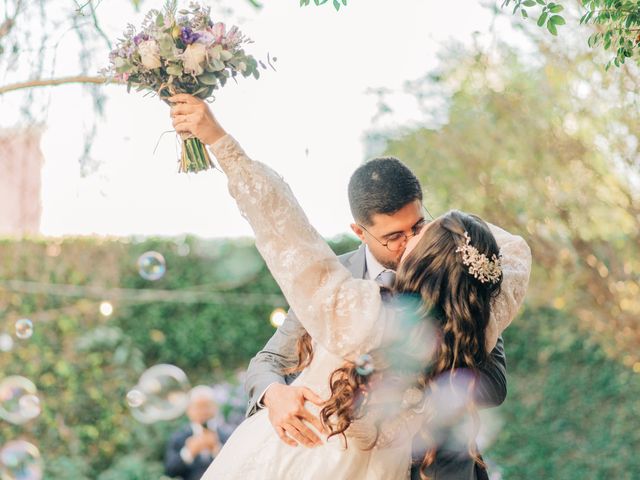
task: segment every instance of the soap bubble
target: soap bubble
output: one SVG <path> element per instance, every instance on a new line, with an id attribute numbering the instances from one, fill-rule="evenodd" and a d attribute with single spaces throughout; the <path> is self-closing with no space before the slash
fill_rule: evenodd
<path id="1" fill-rule="evenodd" d="M 361 354 L 356 360 L 355 364 L 357 373 L 362 376 L 369 376 L 374 372 L 375 368 L 374 362 L 372 356 L 368 354 Z"/>
<path id="2" fill-rule="evenodd" d="M 23 318 L 16 321 L 15 328 L 16 332 L 16 336 L 21 339 L 29 339 L 33 334 L 33 325 L 32 321 L 26 318 Z"/>
<path id="3" fill-rule="evenodd" d="M 23 440 L 8 441 L 0 450 L 0 477 L 3 480 L 38 480 L 42 479 L 43 473 L 42 461 L 39 450 L 32 444 Z"/>
<path id="4" fill-rule="evenodd" d="M 458 369 L 454 372 L 448 371 L 443 373 L 431 380 L 422 411 L 423 427 L 414 444 L 414 448 L 420 446 L 424 451 L 447 443 L 447 448 L 453 451 L 466 452 L 470 441 L 475 440 L 474 421 L 470 414 L 470 408 L 473 403 L 472 390 L 474 379 L 473 373 L 465 369 Z"/>
<path id="5" fill-rule="evenodd" d="M 40 401 L 37 395 L 37 388 L 29 379 L 19 376 L 10 376 L 3 379 L 0 383 L 0 417 L 9 422 L 15 424 L 22 424 L 37 417 L 41 413 Z"/>
<path id="6" fill-rule="evenodd" d="M 150 368 L 142 374 L 137 385 L 127 394 L 127 401 L 135 418 L 144 423 L 151 423 L 161 420 L 172 420 L 183 414 L 188 404 L 189 398 L 190 385 L 186 374 L 178 367 L 166 364 L 160 364 Z"/>
<path id="7" fill-rule="evenodd" d="M 162 278 L 166 272 L 166 263 L 164 258 L 160 253 L 153 251 L 144 252 L 138 259 L 137 264 L 139 275 L 146 280 L 152 281 L 156 281 Z"/>
<path id="8" fill-rule="evenodd" d="M 34 418 L 40 415 L 41 411 L 40 400 L 38 396 L 31 394 L 22 396 L 19 400 L 19 409 L 22 413 L 23 417 L 30 419 Z"/>
<path id="9" fill-rule="evenodd" d="M 3 333 L 1 334 L 0 335 L 0 351 L 5 352 L 9 352 L 13 349 L 14 343 L 13 339 L 12 338 L 9 334 Z"/>
<path id="10" fill-rule="evenodd" d="M 128 392 L 126 397 L 127 403 L 131 408 L 139 408 L 143 405 L 146 400 L 146 396 L 136 387 Z"/>
<path id="11" fill-rule="evenodd" d="M 467 446 L 470 439 L 475 441 L 480 451 L 484 452 L 490 448 L 495 442 L 499 436 L 504 426 L 504 421 L 497 409 L 483 409 L 478 410 L 479 418 L 479 425 L 474 425 L 470 418 L 457 427 L 454 431 L 455 438 L 459 445 Z M 475 429 L 478 428 L 477 435 Z"/>

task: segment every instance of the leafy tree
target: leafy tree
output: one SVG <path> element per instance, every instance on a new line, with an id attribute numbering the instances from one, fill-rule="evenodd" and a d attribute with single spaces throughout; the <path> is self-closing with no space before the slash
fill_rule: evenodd
<path id="1" fill-rule="evenodd" d="M 347 0 L 332 0 L 332 3 L 336 11 L 339 11 L 341 6 L 347 6 Z M 324 4 L 328 3 L 328 0 L 313 0 L 316 6 L 324 5 Z M 311 4 L 311 0 L 300 0 L 300 6 L 307 6 Z"/>
<path id="2" fill-rule="evenodd" d="M 584 335 L 576 319 L 563 312 L 552 309 L 527 310 L 505 332 L 508 372 L 508 396 L 504 404 L 493 413 L 500 414 L 502 426 L 496 436 L 496 443 L 481 453 L 490 463 L 490 473 L 502 473 L 499 477 L 508 480 L 540 478 L 571 480 L 614 478 L 632 480 L 640 469 L 640 459 L 635 453 L 640 442 L 640 432 L 635 426 L 640 407 L 637 403 L 626 403 L 624 399 L 637 397 L 640 393 L 640 375 L 608 357 L 596 342 Z"/>
<path id="3" fill-rule="evenodd" d="M 606 51 L 614 51 L 614 56 L 606 65 L 607 70 L 613 65 L 620 67 L 629 58 L 633 58 L 640 63 L 640 3 L 636 0 L 581 0 L 577 1 L 521 0 L 501 0 L 501 8 L 512 8 L 513 15 L 518 13 L 525 19 L 532 17 L 535 12 L 537 26 L 545 28 L 554 36 L 558 36 L 558 28 L 567 24 L 566 18 L 563 13 L 566 5 L 578 11 L 579 15 L 569 14 L 571 20 L 575 19 L 577 24 L 593 26 L 596 31 L 588 37 L 588 46 L 594 48 L 601 47 Z M 333 7 L 339 12 L 341 6 L 347 6 L 347 0 L 333 0 Z M 311 0 L 300 0 L 300 6 L 311 6 Z M 314 0 L 314 4 L 318 6 L 326 4 L 329 0 Z"/>
<path id="4" fill-rule="evenodd" d="M 554 307 L 580 318 L 583 328 L 599 339 L 609 353 L 622 360 L 626 366 L 640 370 L 640 256 L 640 195 L 638 188 L 640 177 L 640 113 L 629 90 L 634 90 L 638 78 L 599 73 L 591 55 L 572 59 L 554 56 L 556 49 L 541 52 L 546 62 L 532 61 L 503 44 L 490 53 L 463 49 L 448 51 L 442 68 L 407 86 L 408 93 L 415 96 L 429 114 L 424 125 L 395 132 L 377 131 L 370 138 L 383 146 L 383 154 L 395 155 L 410 164 L 425 184 L 427 205 L 438 212 L 460 207 L 523 235 L 532 246 L 534 262 L 529 298 L 536 304 Z"/>
<path id="5" fill-rule="evenodd" d="M 606 65 L 607 70 L 614 64 L 617 68 L 624 64 L 627 59 L 633 58 L 640 63 L 640 3 L 636 0 L 582 0 L 578 2 L 563 2 L 573 7 L 578 4 L 578 15 L 571 15 L 580 25 L 590 25 L 594 27 L 595 32 L 588 37 L 588 46 L 594 48 L 600 47 L 604 50 L 613 52 L 614 56 Z M 532 10 L 537 11 L 537 24 L 542 27 L 546 26 L 547 30 L 553 35 L 557 35 L 559 26 L 567 24 L 565 18 L 560 14 L 565 8 L 561 3 L 544 0 L 503 0 L 502 7 L 509 7 L 513 4 L 513 14 L 520 13 L 523 18 L 528 18 Z"/>

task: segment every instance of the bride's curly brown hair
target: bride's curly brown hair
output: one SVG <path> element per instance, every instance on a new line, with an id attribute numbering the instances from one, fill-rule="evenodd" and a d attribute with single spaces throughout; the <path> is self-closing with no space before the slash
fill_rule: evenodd
<path id="1" fill-rule="evenodd" d="M 418 295 L 422 303 L 419 313 L 419 324 L 429 323 L 436 326 L 435 350 L 429 361 L 422 366 L 413 383 L 424 390 L 428 389 L 431 381 L 442 373 L 464 368 L 477 375 L 478 368 L 487 358 L 485 335 L 491 312 L 491 301 L 499 294 L 502 278 L 495 282 L 482 282 L 469 273 L 468 266 L 463 265 L 462 254 L 455 249 L 465 244 L 465 232 L 469 235 L 472 245 L 481 253 L 490 258 L 494 255 L 499 256 L 499 247 L 487 224 L 477 216 L 453 210 L 430 223 L 417 245 L 403 260 L 398 269 L 393 292 L 398 296 L 403 294 Z M 354 420 L 362 414 L 362 405 L 369 386 L 370 376 L 359 375 L 354 362 L 346 362 L 343 366 L 333 372 L 330 378 L 331 397 L 324 405 L 320 414 L 322 421 L 330 429 L 330 436 L 344 434 Z M 311 337 L 306 333 L 298 341 L 298 365 L 289 371 L 300 371 L 311 363 L 313 356 Z M 426 478 L 424 471 L 435 460 L 435 448 L 427 451 L 421 465 L 421 477 Z M 484 466 L 473 441 L 469 443 L 469 453 L 476 462 Z M 469 408 L 477 427 L 477 412 L 473 401 Z M 389 346 L 382 346 L 379 350 L 370 353 L 375 357 L 382 355 Z M 375 373 L 385 377 L 385 371 Z M 470 391 L 475 386 L 472 381 Z"/>

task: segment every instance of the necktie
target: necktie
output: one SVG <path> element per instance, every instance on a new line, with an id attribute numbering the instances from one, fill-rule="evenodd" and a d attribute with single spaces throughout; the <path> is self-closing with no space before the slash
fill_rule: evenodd
<path id="1" fill-rule="evenodd" d="M 395 281 L 396 273 L 390 270 L 385 270 L 379 274 L 376 279 L 376 282 L 383 287 L 390 289 L 393 285 Z"/>

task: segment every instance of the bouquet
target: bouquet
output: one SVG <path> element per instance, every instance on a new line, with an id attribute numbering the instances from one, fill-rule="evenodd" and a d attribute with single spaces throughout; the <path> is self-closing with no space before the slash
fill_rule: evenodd
<path id="1" fill-rule="evenodd" d="M 127 92 L 134 86 L 138 91 L 147 90 L 154 92 L 168 104 L 167 98 L 178 93 L 191 94 L 204 100 L 212 99 L 214 90 L 223 87 L 229 78 L 235 79 L 238 75 L 260 77 L 259 66 L 265 68 L 264 64 L 245 52 L 241 46 L 251 42 L 234 26 L 228 29 L 224 23 L 212 21 L 209 8 L 192 1 L 188 9 L 177 11 L 177 0 L 170 0 L 165 5 L 163 11 L 151 10 L 145 17 L 140 31 L 130 24 L 109 56 L 110 64 L 102 73 L 113 80 L 127 84 Z M 196 138 L 183 135 L 181 156 L 179 163 L 179 172 L 198 172 L 214 167 L 205 146 Z"/>

